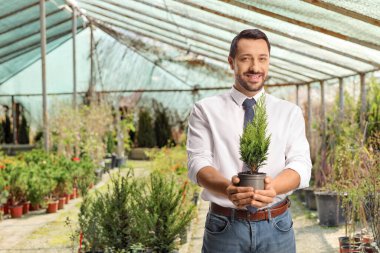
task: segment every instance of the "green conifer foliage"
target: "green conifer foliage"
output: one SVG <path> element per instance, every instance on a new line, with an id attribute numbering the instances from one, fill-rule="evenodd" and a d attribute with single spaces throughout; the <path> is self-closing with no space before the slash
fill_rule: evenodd
<path id="1" fill-rule="evenodd" d="M 150 114 L 147 110 L 141 110 L 139 114 L 138 129 L 138 134 L 137 139 L 139 148 L 140 147 L 154 147 L 155 145 L 155 139 L 152 118 Z"/>
<path id="2" fill-rule="evenodd" d="M 21 144 L 29 144 L 29 127 L 26 119 L 24 114 L 22 114 L 21 118 L 21 122 L 20 127 L 18 133 L 18 143 Z"/>
<path id="3" fill-rule="evenodd" d="M 265 96 L 263 95 L 257 102 L 254 108 L 255 114 L 253 121 L 248 123 L 240 139 L 240 150 L 241 160 L 250 168 L 252 173 L 257 173 L 260 167 L 264 166 L 268 155 L 268 150 L 270 143 L 270 135 L 266 137 L 268 123 L 267 120 L 267 116 L 265 104 Z"/>
<path id="4" fill-rule="evenodd" d="M 161 148 L 162 147 L 168 144 L 168 140 L 169 142 L 171 138 L 171 127 L 169 123 L 169 116 L 166 108 L 161 108 L 157 110 L 156 109 L 155 114 L 156 118 L 155 119 L 154 125 L 156 140 L 157 146 Z"/>

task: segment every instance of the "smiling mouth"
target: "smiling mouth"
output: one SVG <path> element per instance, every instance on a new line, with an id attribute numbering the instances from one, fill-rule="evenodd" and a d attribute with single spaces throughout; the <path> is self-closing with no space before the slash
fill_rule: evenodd
<path id="1" fill-rule="evenodd" d="M 263 75 L 261 74 L 252 74 L 248 73 L 250 74 L 245 74 L 245 75 L 248 79 L 250 82 L 259 82 L 261 79 Z"/>

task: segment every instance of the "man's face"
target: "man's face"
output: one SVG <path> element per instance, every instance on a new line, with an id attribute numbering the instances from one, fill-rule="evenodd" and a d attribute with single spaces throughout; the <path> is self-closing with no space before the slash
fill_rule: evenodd
<path id="1" fill-rule="evenodd" d="M 237 46 L 237 51 L 234 59 L 230 57 L 228 59 L 231 69 L 234 70 L 235 78 L 235 85 L 237 86 L 238 90 L 257 93 L 263 86 L 268 74 L 269 64 L 269 52 L 268 47 L 264 39 L 260 39 L 256 40 L 252 39 L 239 39 Z"/>

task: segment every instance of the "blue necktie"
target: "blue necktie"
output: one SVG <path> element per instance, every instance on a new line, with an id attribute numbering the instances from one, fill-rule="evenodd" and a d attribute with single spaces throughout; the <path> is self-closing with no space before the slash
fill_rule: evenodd
<path id="1" fill-rule="evenodd" d="M 248 99 L 247 97 L 243 103 L 243 107 L 245 111 L 244 118 L 244 128 L 246 128 L 247 124 L 253 120 L 254 116 L 254 111 L 253 107 L 256 103 L 255 99 L 254 98 Z M 247 206 L 247 208 L 251 213 L 255 213 L 257 210 L 257 208 L 251 206 Z"/>
<path id="2" fill-rule="evenodd" d="M 253 107 L 256 103 L 255 99 L 254 98 L 248 99 L 247 97 L 243 103 L 243 107 L 245 111 L 244 118 L 244 127 L 245 129 L 248 123 L 248 122 L 252 122 L 252 121 L 254 117 L 254 111 Z"/>

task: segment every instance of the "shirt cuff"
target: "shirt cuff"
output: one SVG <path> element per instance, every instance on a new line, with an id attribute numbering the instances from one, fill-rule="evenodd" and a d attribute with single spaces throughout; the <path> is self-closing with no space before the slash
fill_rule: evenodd
<path id="1" fill-rule="evenodd" d="M 304 163 L 300 162 L 292 162 L 288 164 L 287 163 L 286 168 L 291 169 L 297 172 L 300 176 L 300 183 L 298 188 L 296 189 L 300 189 L 304 188 L 309 187 L 309 183 L 311 175 L 311 169 L 308 168 Z"/>
<path id="2" fill-rule="evenodd" d="M 208 166 L 212 166 L 212 164 L 206 159 L 197 159 L 197 161 L 193 161 L 195 160 L 189 162 L 188 167 L 189 168 L 188 175 L 190 179 L 190 180 L 199 185 L 197 178 L 197 175 L 199 171 L 203 168 Z"/>

